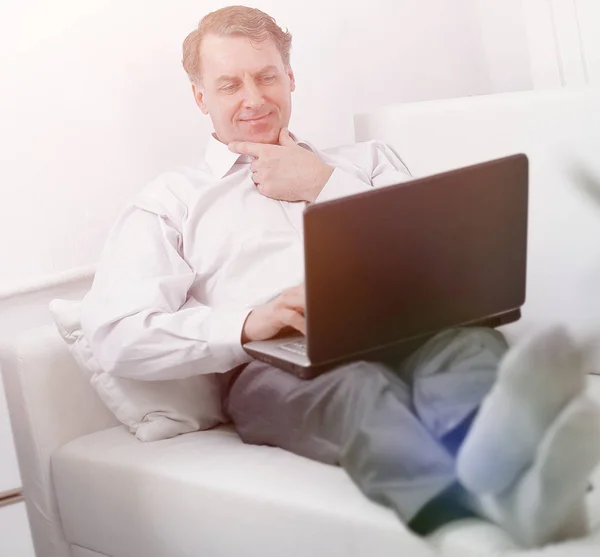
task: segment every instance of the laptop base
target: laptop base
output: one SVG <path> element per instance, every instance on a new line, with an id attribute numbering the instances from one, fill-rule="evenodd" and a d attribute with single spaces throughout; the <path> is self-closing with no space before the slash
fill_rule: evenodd
<path id="1" fill-rule="evenodd" d="M 305 340 L 305 336 L 298 334 L 286 335 L 263 341 L 254 341 L 243 345 L 245 351 L 256 359 L 293 374 L 302 379 L 311 379 L 342 364 L 358 360 L 385 362 L 389 360 L 397 360 L 407 357 L 427 341 L 441 331 L 435 331 L 407 339 L 403 339 L 394 343 L 332 361 L 319 363 L 312 363 L 306 354 L 297 354 L 281 348 L 282 344 Z M 519 320 L 521 316 L 521 310 L 518 308 L 513 310 L 465 324 L 455 325 L 459 327 L 482 327 L 495 328 Z"/>

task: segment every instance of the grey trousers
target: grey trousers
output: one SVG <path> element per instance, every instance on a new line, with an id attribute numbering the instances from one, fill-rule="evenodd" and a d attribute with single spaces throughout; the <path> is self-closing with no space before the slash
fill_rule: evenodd
<path id="1" fill-rule="evenodd" d="M 496 329 L 474 328 L 449 329 L 432 338 L 410 355 L 398 362 L 381 363 L 361 361 L 338 367 L 311 380 L 304 380 L 262 362 L 254 361 L 232 375 L 224 392 L 224 409 L 234 424 L 242 440 L 247 443 L 276 446 L 322 462 L 342 466 L 367 497 L 391 507 L 408 524 L 430 502 L 457 484 L 455 472 L 455 451 L 444 442 L 475 412 L 495 381 L 499 360 L 508 348 L 504 338 Z"/>

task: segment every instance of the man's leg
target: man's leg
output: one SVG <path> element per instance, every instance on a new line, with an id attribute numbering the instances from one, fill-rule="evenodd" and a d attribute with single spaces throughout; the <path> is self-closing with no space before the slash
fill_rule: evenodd
<path id="1" fill-rule="evenodd" d="M 431 338 L 407 358 L 390 362 L 396 373 L 410 386 L 413 411 L 430 434 L 452 455 L 456 455 L 471 427 L 482 401 L 492 387 L 497 377 L 498 364 L 509 348 L 502 334 L 495 330 L 487 328 L 466 327 L 445 330 Z M 431 532 L 444 523 L 444 501 L 451 508 L 461 501 L 469 500 L 462 486 L 456 484 L 441 497 L 422 508 L 412 523 L 415 530 L 425 534 Z"/>
<path id="2" fill-rule="evenodd" d="M 499 524 L 525 545 L 536 546 L 561 537 L 583 534 L 586 530 L 583 500 L 588 477 L 600 456 L 600 429 L 597 406 L 582 395 L 585 379 L 579 351 L 563 329 L 549 329 L 508 352 L 500 333 L 487 329 L 459 329 L 443 332 L 417 351 L 400 366 L 400 373 L 411 378 L 414 394 L 415 410 L 429 430 L 454 454 L 459 454 L 458 476 L 467 489 L 473 491 L 466 498 L 479 515 Z M 505 483 L 504 488 L 480 493 L 469 484 L 496 485 Z M 483 397 L 484 403 L 480 411 L 475 406 Z M 499 361 L 498 379 L 494 382 Z M 458 427 L 453 426 L 466 415 Z M 579 516 L 579 523 L 570 519 Z"/>
<path id="3" fill-rule="evenodd" d="M 458 451 L 483 400 L 490 391 L 497 378 L 499 364 L 508 350 L 508 346 L 502 334 L 494 329 L 479 327 L 462 327 L 445 330 L 433 337 L 408 357 L 394 366 L 398 374 L 411 388 L 414 411 L 429 432 L 454 454 Z"/>
<path id="4" fill-rule="evenodd" d="M 408 525 L 427 504 L 438 500 L 438 522 L 471 514 L 466 507 L 457 506 L 450 496 L 456 486 L 454 457 L 435 440 L 412 412 L 408 387 L 383 364 L 358 362 L 332 370 L 308 382 L 262 362 L 252 362 L 232 380 L 223 404 L 245 443 L 273 445 L 322 462 L 341 465 L 368 497 L 392 507 Z"/>
<path id="5" fill-rule="evenodd" d="M 584 425 L 594 411 L 587 402 L 569 412 L 563 407 L 545 435 L 532 450 L 531 465 L 508 491 L 486 499 L 465 492 L 454 478 L 454 455 L 463 443 L 480 403 L 494 382 L 498 362 L 506 351 L 506 344 L 499 332 L 471 328 L 446 331 L 435 337 L 397 367 L 398 374 L 391 374 L 387 367 L 363 362 L 338 369 L 308 383 L 264 364 L 254 363 L 234 383 L 226 406 L 245 442 L 276 445 L 311 458 L 343 466 L 367 495 L 394 508 L 414 531 L 425 534 L 446 522 L 469 514 L 470 509 L 505 528 L 519 540 L 536 545 L 559 535 L 571 509 L 577 513 L 583 493 L 580 488 L 598 458 L 600 433 L 597 422 L 590 434 Z M 563 457 L 562 443 L 575 443 L 568 454 L 585 452 L 586 458 L 576 462 Z M 566 490 L 545 489 L 556 481 L 559 468 Z M 538 494 L 532 506 L 522 503 L 530 500 L 532 492 Z M 526 521 L 514 520 L 522 512 L 529 513 Z M 546 509 L 560 509 L 550 518 Z M 411 382 L 409 389 L 399 376 Z M 518 365 L 525 374 L 528 367 Z"/>

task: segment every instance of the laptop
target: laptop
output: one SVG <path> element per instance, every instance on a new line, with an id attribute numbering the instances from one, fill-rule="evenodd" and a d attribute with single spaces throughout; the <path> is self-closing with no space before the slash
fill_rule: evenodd
<path id="1" fill-rule="evenodd" d="M 309 206 L 304 211 L 305 306 L 306 334 L 284 334 L 269 340 L 247 342 L 243 349 L 252 356 L 303 378 L 311 378 L 342 363 L 358 359 L 378 359 L 393 355 L 406 355 L 439 331 L 451 327 L 472 325 L 499 326 L 519 319 L 521 307 L 525 300 L 526 281 L 528 193 L 528 159 L 523 153 Z"/>

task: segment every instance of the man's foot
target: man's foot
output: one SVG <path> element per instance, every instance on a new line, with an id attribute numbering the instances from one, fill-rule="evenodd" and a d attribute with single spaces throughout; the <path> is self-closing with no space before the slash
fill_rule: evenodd
<path id="1" fill-rule="evenodd" d="M 496 523 L 505 529 L 518 541 L 528 547 L 534 547 L 572 537 L 586 535 L 588 527 L 583 498 L 589 486 L 588 478 L 600 460 L 600 408 L 584 394 L 569 403 L 549 429 L 538 449 L 533 464 L 506 493 L 498 495 L 473 496 L 474 506 L 482 516 Z"/>
<path id="2" fill-rule="evenodd" d="M 457 461 L 457 473 L 461 482 L 469 491 L 480 494 L 497 494 L 506 490 L 532 463 L 538 446 L 549 426 L 568 403 L 584 391 L 586 375 L 580 351 L 563 327 L 554 327 L 540 333 L 509 351 L 500 364 L 496 383 L 484 401 L 469 433 L 458 454 Z"/>

